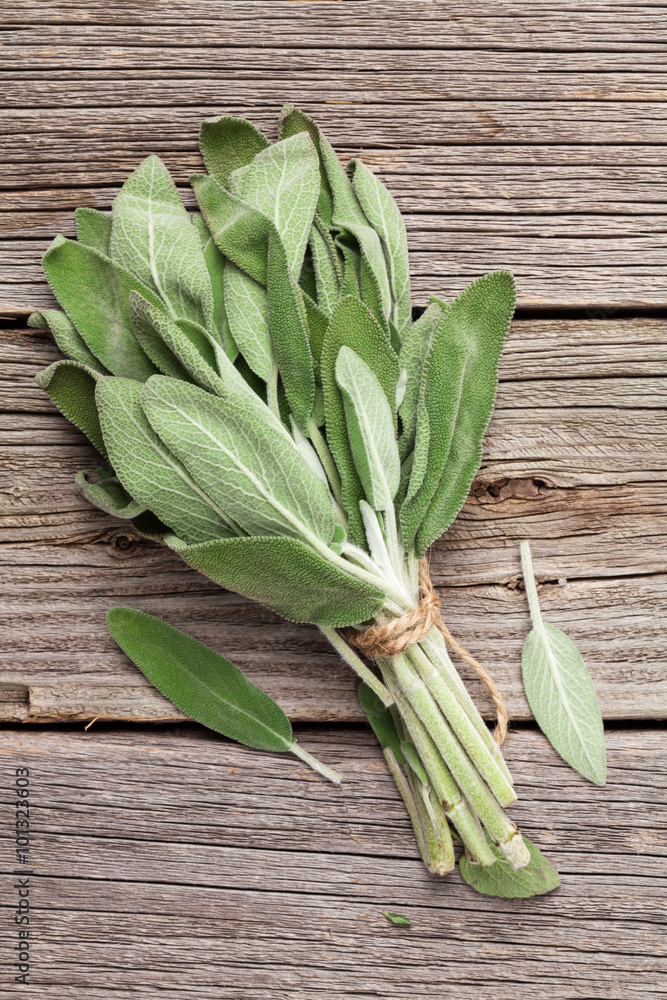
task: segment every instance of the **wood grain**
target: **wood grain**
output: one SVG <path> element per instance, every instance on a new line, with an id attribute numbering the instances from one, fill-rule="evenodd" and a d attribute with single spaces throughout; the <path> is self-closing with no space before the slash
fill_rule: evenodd
<path id="1" fill-rule="evenodd" d="M 359 154 L 389 183 L 409 221 L 415 303 L 424 305 L 431 293 L 449 297 L 486 270 L 508 266 L 518 277 L 520 307 L 647 308 L 666 307 L 664 162 L 666 78 L 660 32 L 665 8 L 651 4 L 577 4 L 555 11 L 547 4 L 501 3 L 483 11 L 473 3 L 405 2 L 171 4 L 163 19 L 135 1 L 94 7 L 87 3 L 22 4 L 19 11 L 4 0 L 1 136 L 9 152 L 0 165 L 0 184 L 10 194 L 0 220 L 4 238 L 0 261 L 0 316 L 25 318 L 32 309 L 53 305 L 38 262 L 56 232 L 71 232 L 75 204 L 107 206 L 118 185 L 148 152 L 159 152 L 182 185 L 201 164 L 196 139 L 201 118 L 223 112 L 248 116 L 273 136 L 281 101 L 294 100 L 316 116 L 343 157 Z"/>
<path id="2" fill-rule="evenodd" d="M 529 625 L 518 560 L 519 541 L 531 539 L 546 614 L 578 642 L 594 675 L 605 717 L 666 718 L 667 682 L 664 619 L 667 602 L 666 520 L 667 430 L 664 419 L 667 381 L 667 340 L 662 320 L 606 321 L 534 321 L 513 323 L 503 361 L 496 413 L 486 439 L 483 466 L 460 517 L 431 553 L 432 576 L 442 593 L 446 620 L 465 645 L 492 668 L 515 719 L 529 718 L 519 673 L 520 647 Z M 128 526 L 90 507 L 72 488 L 75 472 L 96 466 L 96 455 L 76 430 L 58 414 L 34 381 L 34 374 L 59 356 L 48 335 L 37 330 L 0 331 L 0 359 L 3 363 L 1 430 L 4 476 L 0 488 L 0 533 L 6 589 L 3 611 L 8 626 L 2 653 L 4 688 L 0 693 L 0 716 L 9 719 L 174 718 L 175 709 L 154 691 L 113 645 L 104 627 L 103 613 L 113 603 L 128 603 L 164 617 L 233 657 L 296 718 L 359 720 L 354 679 L 311 628 L 291 625 L 239 597 L 222 592 L 163 549 L 140 539 Z M 466 674 L 484 712 L 491 710 L 476 681 Z"/>
<path id="3" fill-rule="evenodd" d="M 621 1000 L 665 996 L 664 894 L 667 852 L 665 787 L 655 779 L 667 766 L 665 732 L 608 732 L 609 780 L 605 790 L 594 788 L 563 765 L 539 734 L 524 731 L 510 735 L 506 751 L 520 797 L 512 817 L 560 869 L 562 885 L 554 894 L 511 902 L 477 895 L 454 872 L 444 880 L 428 874 L 418 859 L 407 818 L 371 735 L 361 729 L 301 730 L 300 741 L 345 775 L 340 789 L 326 784 L 291 758 L 249 751 L 188 725 L 173 731 L 3 732 L 0 745 L 8 768 L 30 766 L 33 794 L 32 904 L 39 949 L 33 968 L 33 987 L 46 997 L 70 1000 L 84 989 L 91 1000 L 114 994 L 154 998 L 157 992 L 185 998 L 315 1000 L 324 996 L 488 1000 L 510 994 L 518 1000 L 569 1000 L 574 996 Z M 405 914 L 413 923 L 409 930 L 392 927 L 381 914 L 385 910 Z M 10 793 L 7 781 L 0 792 L 3 812 L 9 815 Z"/>

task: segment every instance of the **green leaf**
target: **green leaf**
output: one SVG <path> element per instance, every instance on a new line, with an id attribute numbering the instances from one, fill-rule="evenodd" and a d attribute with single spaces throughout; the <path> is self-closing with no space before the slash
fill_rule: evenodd
<path id="1" fill-rule="evenodd" d="M 271 340 L 286 394 L 295 417 L 304 429 L 312 410 L 315 387 L 314 364 L 310 348 L 306 313 L 300 290 L 289 268 L 284 247 L 274 224 L 260 212 L 248 206 L 221 188 L 211 177 L 195 177 L 192 181 L 198 201 L 220 251 L 250 277 L 268 288 L 268 318 Z"/>
<path id="2" fill-rule="evenodd" d="M 311 250 L 316 289 L 316 300 L 318 305 L 325 313 L 330 314 L 340 300 L 343 275 L 341 264 L 336 246 L 329 230 L 316 214 L 309 235 L 309 245 Z"/>
<path id="3" fill-rule="evenodd" d="M 291 725 L 286 715 L 273 699 L 246 678 L 242 671 L 230 661 L 203 644 L 153 616 L 131 608 L 117 607 L 107 611 L 107 625 L 112 637 L 154 686 L 174 704 L 196 721 L 232 739 L 257 749 L 271 751 L 291 751 L 294 742 Z"/>
<path id="4" fill-rule="evenodd" d="M 407 236 L 403 218 L 393 198 L 387 189 L 369 169 L 359 159 L 354 159 L 349 164 L 352 174 L 352 184 L 364 214 L 380 237 L 385 256 L 392 300 L 392 308 L 389 316 L 396 326 L 402 339 L 411 322 L 411 307 Z"/>
<path id="5" fill-rule="evenodd" d="M 509 273 L 500 271 L 487 275 L 473 282 L 444 312 L 433 339 L 422 377 L 420 396 L 428 414 L 428 457 L 425 474 L 418 488 L 411 482 L 400 515 L 404 544 L 421 557 L 432 542 L 451 524 L 466 498 L 481 460 L 482 440 L 491 415 L 496 394 L 498 365 L 514 308 L 515 290 L 513 278 Z M 422 431 L 418 420 L 415 448 L 419 450 Z"/>
<path id="6" fill-rule="evenodd" d="M 522 655 L 522 676 L 527 699 L 537 722 L 551 744 L 565 761 L 575 770 L 592 783 L 603 787 L 606 781 L 606 751 L 602 718 L 593 683 L 580 653 L 574 644 L 561 630 L 542 620 L 529 545 L 524 541 L 521 546 L 522 566 L 533 626 L 524 645 Z"/>
<path id="7" fill-rule="evenodd" d="M 375 373 L 354 351 L 344 345 L 339 352 L 335 367 L 335 377 L 342 394 L 350 445 L 354 462 L 368 501 L 375 510 L 387 510 L 392 504 L 400 481 L 400 463 L 391 407 Z"/>
<path id="8" fill-rule="evenodd" d="M 412 770 L 416 775 L 422 784 L 429 785 L 429 779 L 419 757 L 416 749 L 411 742 L 406 740 L 401 742 L 401 747 L 406 760 Z"/>
<path id="9" fill-rule="evenodd" d="M 389 316 L 391 308 L 391 295 L 383 250 L 378 234 L 369 223 L 360 205 L 350 180 L 332 147 L 315 123 L 302 112 L 286 104 L 281 115 L 281 135 L 292 134 L 298 131 L 308 131 L 319 156 L 327 184 L 321 190 L 318 212 L 328 226 L 349 231 L 356 237 L 379 286 L 382 299 L 384 315 Z M 332 198 L 332 209 L 329 213 L 328 198 Z"/>
<path id="10" fill-rule="evenodd" d="M 164 325 L 173 323 L 164 311 L 153 306 L 136 291 L 131 291 L 130 296 L 130 314 L 135 336 L 139 344 L 158 370 L 165 375 L 186 381 L 191 381 L 190 372 L 180 363 L 177 353 L 172 352 L 165 342 L 160 333 L 160 328 Z"/>
<path id="11" fill-rule="evenodd" d="M 235 533 L 226 516 L 196 483 L 187 471 L 156 435 L 145 416 L 140 401 L 142 385 L 134 381 L 111 377 L 100 379 L 97 386 L 96 397 L 102 429 L 110 460 L 121 483 L 131 496 L 153 512 L 167 525 L 187 541 L 194 543 Z"/>
<path id="12" fill-rule="evenodd" d="M 167 536 L 165 540 L 187 563 L 222 586 L 257 601 L 291 621 L 340 628 L 359 623 L 373 617 L 384 602 L 384 593 L 351 576 L 298 540 L 284 537 L 248 537 L 222 540 L 187 546 L 174 536 Z"/>
<path id="13" fill-rule="evenodd" d="M 252 370 L 265 382 L 269 382 L 276 361 L 269 329 L 268 300 L 266 288 L 251 278 L 230 261 L 226 261 L 224 275 L 224 305 L 232 338 Z"/>
<path id="14" fill-rule="evenodd" d="M 89 481 L 87 472 L 78 472 L 75 482 L 78 490 L 88 501 L 107 513 L 122 519 L 131 519 L 137 517 L 145 511 L 144 505 L 132 498 L 127 492 L 112 471 L 102 469 L 98 471 L 99 481 L 95 482 Z"/>
<path id="15" fill-rule="evenodd" d="M 414 446 L 422 373 L 432 345 L 435 334 L 442 319 L 443 307 L 441 303 L 433 301 L 411 327 L 404 339 L 399 356 L 400 365 L 406 374 L 405 392 L 399 411 L 401 417 L 402 431 L 399 443 L 400 458 L 405 459 Z"/>
<path id="16" fill-rule="evenodd" d="M 256 155 L 252 162 L 234 171 L 228 178 L 230 192 L 270 219 L 274 224 L 285 248 L 288 264 L 295 278 L 299 275 L 319 193 L 319 162 L 316 150 L 307 134 L 300 133 L 270 146 Z"/>
<path id="17" fill-rule="evenodd" d="M 199 236 L 182 204 L 180 196 L 165 166 L 157 156 L 149 156 L 124 184 L 113 203 L 111 249 L 113 259 L 127 268 L 158 296 L 174 318 L 191 320 L 208 329 L 213 325 L 213 294 Z"/>
<path id="18" fill-rule="evenodd" d="M 488 836 L 489 846 L 496 858 L 496 863 L 489 865 L 483 865 L 470 862 L 465 854 L 460 858 L 459 867 L 463 879 L 477 891 L 483 894 L 506 898 L 526 898 L 547 893 L 557 888 L 560 884 L 558 872 L 531 841 L 524 834 L 523 841 L 532 857 L 529 864 L 515 872 Z"/>
<path id="19" fill-rule="evenodd" d="M 231 116 L 207 119 L 202 122 L 200 133 L 200 147 L 206 168 L 219 184 L 226 188 L 230 174 L 252 161 L 256 155 L 269 146 L 269 141 L 258 129 L 245 119 Z"/>
<path id="20" fill-rule="evenodd" d="M 386 707 L 381 700 L 369 686 L 362 683 L 358 690 L 358 697 L 365 715 L 383 750 L 387 748 L 391 749 L 398 764 L 404 766 L 406 762 L 402 745 L 403 741 L 398 732 L 395 720 L 390 708 Z"/>
<path id="21" fill-rule="evenodd" d="M 61 352 L 71 359 L 79 362 L 103 374 L 109 374 L 108 371 L 89 349 L 85 342 L 69 319 L 66 314 L 58 310 L 48 309 L 32 313 L 28 320 L 28 326 L 43 329 L 49 328 Z"/>
<path id="22" fill-rule="evenodd" d="M 129 310 L 129 298 L 131 290 L 136 290 L 153 305 L 161 306 L 160 299 L 137 278 L 126 269 L 95 250 L 73 241 L 57 238 L 43 257 L 44 271 L 58 301 L 90 350 L 109 371 L 118 376 L 143 381 L 158 371 L 138 344 L 134 335 Z"/>
<path id="23" fill-rule="evenodd" d="M 318 154 L 320 181 L 320 187 L 317 206 L 317 213 L 328 227 L 332 226 L 333 197 L 320 152 L 320 143 L 321 133 L 315 122 L 308 116 L 290 104 L 285 104 L 282 109 L 279 121 L 279 137 L 283 139 L 302 132 L 307 132 Z"/>
<path id="24" fill-rule="evenodd" d="M 390 330 L 379 285 L 364 251 L 356 237 L 350 232 L 343 231 L 337 237 L 335 243 L 342 253 L 344 260 L 344 270 L 342 292 L 343 296 L 350 294 L 361 299 L 386 332 L 390 337 Z"/>
<path id="25" fill-rule="evenodd" d="M 388 912 L 389 911 L 382 911 L 387 920 L 392 924 L 396 926 L 411 926 L 411 921 L 406 917 L 402 915 Z"/>
<path id="26" fill-rule="evenodd" d="M 63 360 L 53 364 L 36 376 L 37 383 L 44 389 L 63 415 L 84 433 L 105 459 L 108 455 L 103 436 L 95 396 L 96 383 L 102 376 L 96 371 L 77 361 L 71 360 Z"/>
<path id="27" fill-rule="evenodd" d="M 224 275 L 226 264 L 225 258 L 221 254 L 212 237 L 210 237 L 204 246 L 203 254 L 211 282 L 214 304 L 213 331 L 231 361 L 235 360 L 238 354 L 238 348 L 232 336 L 224 304 Z"/>
<path id="28" fill-rule="evenodd" d="M 110 248 L 112 221 L 111 215 L 88 207 L 80 207 L 75 210 L 77 236 L 78 242 L 97 250 L 105 255 L 110 257 Z"/>
<path id="29" fill-rule="evenodd" d="M 342 394 L 335 379 L 335 366 L 341 346 L 350 347 L 375 373 L 389 401 L 395 400 L 399 371 L 398 359 L 385 332 L 362 303 L 350 296 L 343 298 L 333 313 L 325 334 L 321 358 L 321 373 L 325 404 L 327 441 L 341 477 L 344 506 L 350 522 L 350 537 L 353 542 L 365 547 L 366 539 L 359 504 L 365 493 L 355 465 L 349 441 Z"/>
<path id="30" fill-rule="evenodd" d="M 244 383 L 242 392 L 230 384 L 225 400 L 210 395 L 194 386 L 157 376 L 147 382 L 142 398 L 143 407 L 153 428 L 167 446 L 185 466 L 207 495 L 249 534 L 315 538 L 328 545 L 334 531 L 331 497 L 326 486 L 310 469 L 284 427 L 254 393 Z"/>

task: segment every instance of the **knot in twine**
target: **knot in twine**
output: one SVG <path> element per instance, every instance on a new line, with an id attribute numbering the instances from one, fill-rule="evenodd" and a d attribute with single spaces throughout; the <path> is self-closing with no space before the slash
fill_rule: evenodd
<path id="1" fill-rule="evenodd" d="M 391 657 L 402 653 L 409 644 L 423 640 L 434 627 L 438 630 L 452 650 L 476 672 L 486 688 L 496 708 L 497 722 L 493 737 L 498 744 L 502 744 L 507 732 L 509 717 L 501 695 L 491 675 L 452 635 L 442 618 L 440 599 L 430 579 L 426 558 L 419 561 L 419 585 L 421 598 L 417 608 L 383 624 L 377 624 L 362 632 L 348 633 L 348 641 L 369 658 L 381 656 Z"/>

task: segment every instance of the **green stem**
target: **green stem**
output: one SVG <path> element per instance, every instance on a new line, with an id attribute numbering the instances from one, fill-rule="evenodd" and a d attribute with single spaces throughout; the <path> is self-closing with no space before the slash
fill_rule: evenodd
<path id="1" fill-rule="evenodd" d="M 428 636 L 419 644 L 425 648 L 432 662 L 452 691 L 457 697 L 461 706 L 476 729 L 508 781 L 513 785 L 513 780 L 502 754 L 499 744 L 494 739 L 479 712 L 450 656 L 445 640 L 438 630 L 432 629 Z"/>
<path id="2" fill-rule="evenodd" d="M 430 780 L 436 795 L 444 807 L 448 820 L 454 825 L 462 840 L 480 864 L 489 865 L 495 863 L 495 857 L 488 844 L 478 819 L 468 805 L 429 733 L 404 695 L 393 673 L 388 659 L 382 657 L 380 661 L 387 686 L 395 700 L 404 724 L 417 751 Z"/>
<path id="3" fill-rule="evenodd" d="M 455 867 L 455 858 L 451 832 L 445 811 L 430 785 L 422 783 L 413 773 L 409 778 L 422 824 L 429 857 L 427 867 L 436 874 L 445 875 Z"/>
<path id="4" fill-rule="evenodd" d="M 518 867 L 528 862 L 530 858 L 514 825 L 504 813 L 497 801 L 484 782 L 447 722 L 443 717 L 437 704 L 405 654 L 392 657 L 391 666 L 400 688 L 429 734 L 460 788 L 500 849 L 513 866 L 518 861 Z M 519 849 L 520 844 L 525 852 L 525 862 Z M 396 699 L 396 695 L 388 684 L 390 690 Z"/>
<path id="5" fill-rule="evenodd" d="M 398 763 L 390 747 L 388 747 L 383 750 L 385 760 L 403 800 L 414 830 L 421 856 L 427 866 L 431 871 L 431 846 L 427 841 L 427 835 L 422 823 L 416 799 L 402 769 Z"/>
<path id="6" fill-rule="evenodd" d="M 478 770 L 502 806 L 507 806 L 516 800 L 516 793 L 478 730 L 473 724 L 450 686 L 420 646 L 414 642 L 406 650 L 406 654 L 416 668 L 422 680 L 437 703 Z"/>
<path id="7" fill-rule="evenodd" d="M 532 623 L 534 628 L 539 629 L 543 629 L 543 622 L 540 608 L 536 582 L 533 569 L 531 550 L 528 541 L 522 541 L 520 547 L 521 561 L 524 584 L 529 606 Z"/>
<path id="8" fill-rule="evenodd" d="M 310 766 L 320 774 L 335 784 L 340 784 L 342 780 L 341 775 L 334 770 L 323 763 L 309 753 L 295 741 L 288 750 Z"/>
<path id="9" fill-rule="evenodd" d="M 382 682 L 366 665 L 337 631 L 329 626 L 320 626 L 321 631 L 341 657 L 374 692 L 387 708 L 393 703 L 393 699 L 386 687 Z"/>

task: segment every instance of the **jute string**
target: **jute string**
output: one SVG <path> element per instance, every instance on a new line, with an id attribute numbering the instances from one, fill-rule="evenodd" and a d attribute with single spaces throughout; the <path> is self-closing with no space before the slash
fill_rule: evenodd
<path id="1" fill-rule="evenodd" d="M 509 717 L 501 695 L 491 675 L 452 635 L 442 617 L 440 600 L 430 579 L 427 560 L 423 558 L 419 564 L 419 585 L 421 598 L 418 607 L 382 625 L 376 624 L 365 631 L 348 634 L 348 641 L 369 658 L 380 656 L 391 657 L 402 653 L 409 644 L 421 641 L 434 627 L 438 630 L 452 650 L 476 672 L 486 688 L 496 708 L 497 722 L 493 737 L 498 744 L 502 744 L 507 732 Z"/>

